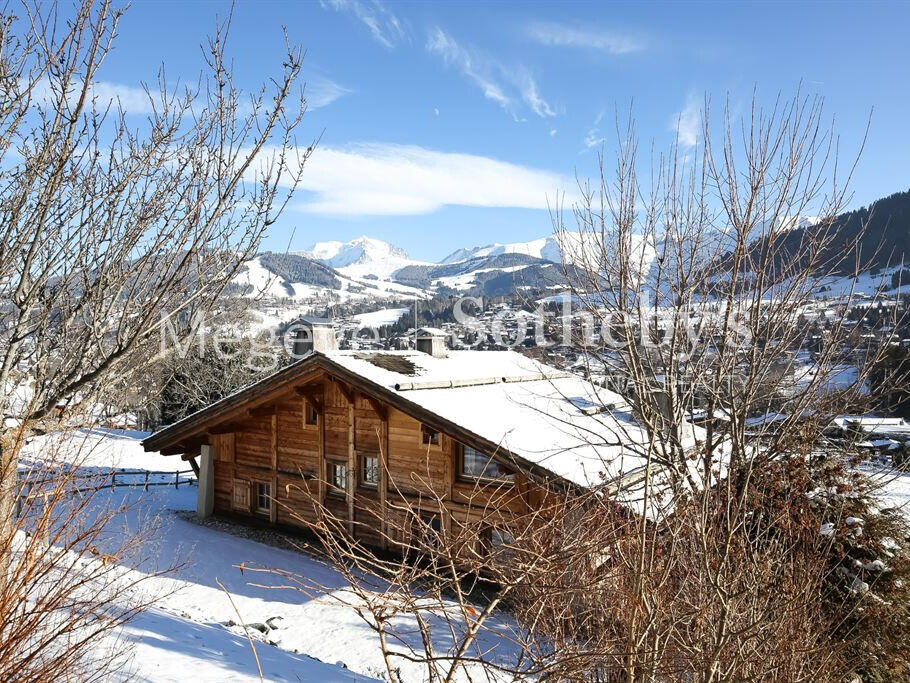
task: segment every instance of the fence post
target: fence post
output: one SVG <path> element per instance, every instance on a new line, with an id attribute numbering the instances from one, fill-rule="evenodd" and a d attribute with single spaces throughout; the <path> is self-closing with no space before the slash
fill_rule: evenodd
<path id="1" fill-rule="evenodd" d="M 175 480 L 174 485 L 175 483 L 175 489 L 179 489 L 179 471 L 175 471 Z"/>
<path id="2" fill-rule="evenodd" d="M 146 470 L 144 476 L 144 490 L 147 491 L 149 490 L 149 472 L 150 471 Z"/>

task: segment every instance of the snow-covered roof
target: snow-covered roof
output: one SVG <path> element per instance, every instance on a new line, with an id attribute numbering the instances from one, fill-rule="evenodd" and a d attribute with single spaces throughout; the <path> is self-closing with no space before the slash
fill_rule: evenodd
<path id="1" fill-rule="evenodd" d="M 417 336 L 447 336 L 448 333 L 444 330 L 439 328 L 431 327 L 420 327 L 416 332 Z"/>
<path id="2" fill-rule="evenodd" d="M 871 415 L 843 415 L 833 419 L 831 423 L 843 429 L 854 428 L 859 429 L 865 432 L 882 431 L 897 431 L 910 430 L 910 425 L 903 418 L 897 417 L 883 417 Z"/>
<path id="3" fill-rule="evenodd" d="M 155 433 L 143 442 L 147 450 L 160 450 L 204 429 L 208 420 L 229 419 L 234 411 L 257 396 L 293 387 L 297 378 L 315 363 L 327 365 L 327 371 L 356 378 L 364 391 L 376 386 L 376 394 L 407 413 L 409 405 L 421 420 L 436 415 L 442 427 L 446 422 L 458 428 L 461 438 L 474 437 L 478 445 L 500 451 L 505 458 L 513 456 L 581 486 L 622 483 L 624 489 L 643 474 L 646 462 L 642 454 L 648 441 L 644 428 L 635 421 L 632 411 L 619 394 L 511 351 L 449 350 L 444 358 L 413 350 L 398 351 L 339 350 L 313 353 Z M 684 447 L 692 445 L 703 429 L 688 424 L 684 430 Z"/>
<path id="4" fill-rule="evenodd" d="M 646 443 L 645 431 L 634 420 L 629 408 L 618 394 L 511 351 L 449 351 L 444 359 L 414 351 L 381 351 L 377 352 L 331 351 L 324 354 L 329 360 L 371 382 L 397 394 L 400 399 L 414 404 L 441 417 L 527 461 L 542 467 L 574 483 L 585 486 L 611 482 L 644 469 L 645 461 L 637 452 L 636 445 Z"/>

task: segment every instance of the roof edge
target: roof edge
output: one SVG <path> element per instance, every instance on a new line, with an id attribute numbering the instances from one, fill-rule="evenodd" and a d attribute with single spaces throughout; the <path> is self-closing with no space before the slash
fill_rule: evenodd
<path id="1" fill-rule="evenodd" d="M 297 371 L 324 356 L 321 352 L 311 350 L 299 360 L 275 371 L 271 374 L 236 391 L 175 422 L 160 429 L 147 437 L 140 442 L 146 452 L 158 451 L 165 447 L 169 444 L 157 442 L 179 434 L 194 424 L 215 413 L 226 404 L 234 402 L 239 402 L 250 392 L 273 383 L 278 386 L 289 377 L 292 371 Z"/>

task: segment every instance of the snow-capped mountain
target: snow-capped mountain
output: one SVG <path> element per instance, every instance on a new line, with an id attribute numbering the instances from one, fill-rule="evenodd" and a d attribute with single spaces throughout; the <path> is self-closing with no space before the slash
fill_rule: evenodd
<path id="1" fill-rule="evenodd" d="M 469 259 L 494 256 L 505 254 L 516 253 L 558 263 L 562 262 L 563 256 L 560 246 L 555 236 L 550 236 L 526 242 L 506 243 L 495 243 L 484 246 L 471 247 L 458 249 L 442 259 L 441 264 L 451 264 L 469 260 Z"/>
<path id="2" fill-rule="evenodd" d="M 807 228 L 818 224 L 822 217 L 814 216 L 788 216 L 781 220 L 779 229 L 785 231 Z"/>
<path id="3" fill-rule="evenodd" d="M 330 267 L 349 277 L 360 279 L 365 278 L 384 280 L 390 278 L 395 271 L 409 265 L 425 265 L 425 262 L 415 260 L 410 258 L 405 250 L 389 243 L 365 236 L 361 236 L 348 242 L 332 241 L 317 242 L 308 249 L 295 253 Z"/>

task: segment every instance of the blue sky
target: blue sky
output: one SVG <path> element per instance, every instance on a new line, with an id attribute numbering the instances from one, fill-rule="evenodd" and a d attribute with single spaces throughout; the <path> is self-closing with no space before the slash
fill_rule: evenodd
<path id="1" fill-rule="evenodd" d="M 299 135 L 302 143 L 323 135 L 304 180 L 304 188 L 267 240 L 266 249 L 303 248 L 316 241 L 370 235 L 401 245 L 415 257 L 436 261 L 458 247 L 537 238 L 551 231 L 546 198 L 596 172 L 596 153 L 604 137 L 608 156 L 615 147 L 614 110 L 632 107 L 641 139 L 664 149 L 671 142 L 677 117 L 695 113 L 706 91 L 717 101 L 747 102 L 756 87 L 762 100 L 793 94 L 801 81 L 805 92 L 824 96 L 826 115 L 835 117 L 844 157 L 856 152 L 871 111 L 871 134 L 853 185 L 855 206 L 910 186 L 910 91 L 908 87 L 910 3 L 568 3 L 402 3 L 355 0 L 237 2 L 229 47 L 240 84 L 251 86 L 280 71 L 282 25 L 306 51 L 305 74 L 311 107 Z M 125 15 L 116 47 L 100 76 L 117 88 L 152 80 L 163 63 L 170 78 L 193 78 L 201 68 L 200 44 L 229 3 L 137 0 Z"/>

